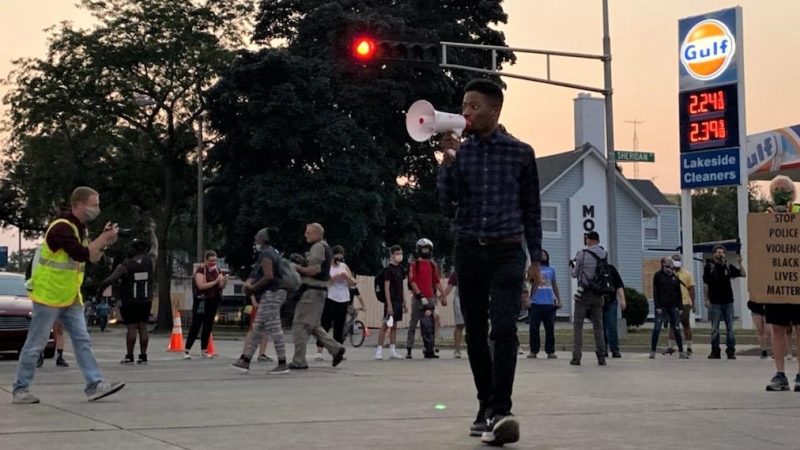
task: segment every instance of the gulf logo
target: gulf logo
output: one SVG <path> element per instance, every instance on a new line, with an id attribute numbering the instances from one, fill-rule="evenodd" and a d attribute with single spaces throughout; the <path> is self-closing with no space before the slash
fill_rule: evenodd
<path id="1" fill-rule="evenodd" d="M 735 53 L 735 39 L 726 25 L 717 20 L 707 19 L 696 24 L 687 34 L 681 46 L 680 53 L 680 59 L 684 67 L 691 76 L 699 80 L 711 80 L 723 73 L 732 60 Z"/>

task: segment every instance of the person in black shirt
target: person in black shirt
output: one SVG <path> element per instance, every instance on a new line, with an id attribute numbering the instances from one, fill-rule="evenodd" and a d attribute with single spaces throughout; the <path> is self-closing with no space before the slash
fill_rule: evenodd
<path id="1" fill-rule="evenodd" d="M 97 290 L 97 296 L 100 297 L 103 289 L 119 280 L 117 295 L 121 302 L 120 312 L 123 321 L 127 326 L 126 345 L 127 353 L 121 364 L 130 364 L 134 362 L 133 353 L 138 332 L 140 351 L 137 363 L 142 364 L 147 364 L 147 350 L 149 339 L 147 325 L 152 305 L 151 283 L 153 271 L 153 267 L 150 259 L 147 255 L 148 244 L 136 238 L 131 244 L 130 257 L 122 262 L 109 277 L 102 281 Z"/>
<path id="2" fill-rule="evenodd" d="M 733 325 L 734 311 L 734 299 L 731 284 L 732 279 L 746 276 L 745 268 L 741 265 L 741 255 L 737 256 L 739 267 L 727 262 L 725 248 L 720 245 L 714 247 L 713 253 L 714 258 L 707 261 L 704 267 L 703 279 L 705 290 L 705 305 L 709 310 L 709 317 L 712 323 L 711 340 L 712 347 L 709 359 L 721 359 L 720 344 L 720 334 L 719 330 L 721 320 L 725 321 L 727 334 L 726 341 L 726 352 L 728 359 L 736 359 L 735 352 L 735 337 Z"/>
<path id="3" fill-rule="evenodd" d="M 437 179 L 437 188 L 441 207 L 452 222 L 456 234 L 455 265 L 460 285 L 460 297 L 466 328 L 468 356 L 479 400 L 478 414 L 470 429 L 470 435 L 481 435 L 481 441 L 492 446 L 519 441 L 519 423 L 511 414 L 512 394 L 518 351 L 517 325 L 526 262 L 525 245 L 532 263 L 528 270 L 530 279 L 537 287 L 541 282 L 540 264 L 542 245 L 541 210 L 539 180 L 534 151 L 531 146 L 510 136 L 499 129 L 498 122 L 504 99 L 502 88 L 491 80 L 479 79 L 466 84 L 462 108 L 471 135 L 463 144 L 450 133 L 443 136 L 440 143 L 443 156 Z M 490 354 L 489 343 L 491 338 L 494 352 Z M 488 324 L 491 320 L 491 334 Z"/>
<path id="4" fill-rule="evenodd" d="M 404 271 L 402 266 L 400 265 L 403 260 L 403 253 L 402 249 L 399 245 L 395 245 L 390 248 L 391 256 L 390 261 L 385 270 L 384 277 L 384 291 L 386 294 L 386 301 L 384 305 L 384 314 L 382 326 L 378 338 L 378 343 L 376 350 L 375 359 L 379 360 L 383 359 L 382 353 L 387 329 L 389 330 L 390 352 L 391 350 L 390 359 L 402 359 L 401 355 L 397 354 L 396 349 L 396 339 L 398 323 L 403 319 L 403 314 L 408 311 L 408 306 L 404 300 L 403 282 L 404 276 Z"/>
<path id="5" fill-rule="evenodd" d="M 681 359 L 688 359 L 688 355 L 684 352 L 682 338 L 680 331 L 680 318 L 679 309 L 682 303 L 681 285 L 674 271 L 672 258 L 664 257 L 661 261 L 662 269 L 654 274 L 653 283 L 653 294 L 655 310 L 655 319 L 651 342 L 650 359 L 654 359 L 660 333 L 664 319 L 668 320 L 674 335 Z"/>
<path id="6" fill-rule="evenodd" d="M 615 292 L 614 296 L 608 296 L 604 299 L 603 314 L 604 341 L 613 358 L 621 358 L 621 354 L 619 350 L 619 343 L 617 327 L 618 317 L 618 307 L 623 311 L 626 309 L 626 302 L 624 290 L 624 283 L 617 269 L 614 265 L 609 265 L 613 285 Z"/>

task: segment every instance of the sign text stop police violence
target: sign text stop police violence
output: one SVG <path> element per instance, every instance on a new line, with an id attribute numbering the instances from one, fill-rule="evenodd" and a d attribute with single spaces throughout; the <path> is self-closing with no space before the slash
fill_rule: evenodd
<path id="1" fill-rule="evenodd" d="M 748 289 L 753 300 L 759 303 L 791 303 L 800 304 L 800 215 L 786 213 L 774 214 L 752 213 L 748 215 L 748 238 L 750 243 L 748 251 L 749 264 Z"/>

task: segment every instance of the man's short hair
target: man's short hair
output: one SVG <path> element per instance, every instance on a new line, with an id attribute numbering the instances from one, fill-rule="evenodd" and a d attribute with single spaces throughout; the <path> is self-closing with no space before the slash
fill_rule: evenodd
<path id="1" fill-rule="evenodd" d="M 474 79 L 467 84 L 465 88 L 465 92 L 476 91 L 496 101 L 499 106 L 503 106 L 504 96 L 501 86 L 494 82 L 487 79 Z"/>
<path id="2" fill-rule="evenodd" d="M 78 206 L 78 205 L 86 203 L 90 197 L 95 196 L 100 194 L 93 189 L 85 186 L 81 186 L 76 188 L 72 193 L 70 199 L 70 203 L 72 207 Z"/>
<path id="3" fill-rule="evenodd" d="M 318 223 L 310 223 L 306 226 L 317 231 L 322 235 L 324 236 L 324 229 L 322 225 Z"/>
<path id="4" fill-rule="evenodd" d="M 715 245 L 713 248 L 712 253 L 716 253 L 717 250 L 720 249 L 724 251 L 726 251 L 725 247 L 722 245 Z"/>
<path id="5" fill-rule="evenodd" d="M 673 261 L 680 261 L 682 260 L 682 256 L 680 254 L 676 254 L 671 257 Z"/>
<path id="6" fill-rule="evenodd" d="M 207 260 L 212 257 L 217 257 L 217 253 L 216 252 L 212 250 L 209 250 L 205 252 L 205 259 Z"/>
<path id="7" fill-rule="evenodd" d="M 402 247 L 398 245 L 393 245 L 390 249 L 390 254 L 392 254 L 399 251 L 402 251 Z"/>
<path id="8" fill-rule="evenodd" d="M 255 239 L 259 239 L 263 241 L 265 243 L 270 243 L 270 235 L 269 230 L 266 226 L 257 232 L 255 236 Z"/>
<path id="9" fill-rule="evenodd" d="M 591 231 L 587 233 L 586 234 L 586 238 L 592 240 L 598 241 L 600 240 L 599 233 L 595 231 Z"/>

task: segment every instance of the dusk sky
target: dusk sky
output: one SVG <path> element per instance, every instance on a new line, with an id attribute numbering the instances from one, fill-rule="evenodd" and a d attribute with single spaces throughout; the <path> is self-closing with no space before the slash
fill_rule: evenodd
<path id="1" fill-rule="evenodd" d="M 796 54 L 800 41 L 800 1 L 791 0 L 610 0 L 616 148 L 632 149 L 633 125 L 624 121 L 643 120 L 638 129 L 640 149 L 656 153 L 656 164 L 640 164 L 640 178 L 652 179 L 665 193 L 679 192 L 677 95 L 678 87 L 678 47 L 677 24 L 679 18 L 739 5 L 743 7 L 747 130 L 749 134 L 800 123 L 800 113 L 790 105 L 800 104 L 800 90 L 794 84 L 800 77 L 800 60 Z M 505 0 L 503 4 L 510 21 L 503 28 L 508 46 L 602 54 L 602 20 L 600 0 Z M 573 99 L 579 91 L 507 78 L 506 102 L 501 120 L 514 135 L 532 145 L 539 156 L 562 152 L 573 148 Z M 44 29 L 67 19 L 80 26 L 90 26 L 92 17 L 74 6 L 72 0 L 4 0 L 0 31 L 0 76 L 5 77 L 12 68 L 11 60 L 20 57 L 36 57 L 45 55 L 47 34 Z M 603 69 L 600 61 L 582 62 L 553 59 L 551 72 L 554 79 L 602 87 Z M 505 68 L 509 72 L 539 77 L 545 77 L 544 57 L 520 54 L 516 65 Z M 16 251 L 17 241 L 15 230 L 0 231 L 0 243 Z M 625 175 L 633 176 L 633 165 L 625 164 Z M 9 87 L 1 86 L 3 96 Z"/>

